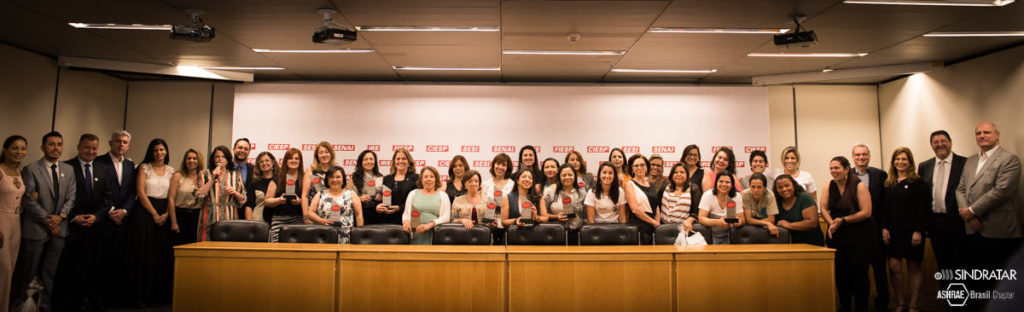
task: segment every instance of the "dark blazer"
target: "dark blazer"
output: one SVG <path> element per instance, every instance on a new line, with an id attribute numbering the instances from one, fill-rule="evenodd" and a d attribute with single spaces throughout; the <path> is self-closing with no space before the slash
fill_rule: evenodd
<path id="1" fill-rule="evenodd" d="M 136 196 L 135 182 L 136 178 L 136 168 L 134 162 L 125 158 L 122 162 L 122 177 L 120 183 L 118 183 L 116 171 L 111 157 L 108 153 L 95 158 L 93 163 L 99 163 L 105 165 L 109 177 L 111 177 L 111 205 L 117 207 L 117 209 L 125 209 L 128 214 L 132 213 Z"/>
<path id="2" fill-rule="evenodd" d="M 946 213 L 951 216 L 956 217 L 952 219 L 963 221 L 959 216 L 958 205 L 956 197 L 956 189 L 959 184 L 967 158 L 954 153 L 952 156 L 950 173 L 947 179 L 946 193 L 943 199 L 945 201 Z M 918 173 L 931 189 L 934 187 L 933 176 L 937 158 L 933 157 L 921 163 L 918 167 Z"/>
<path id="3" fill-rule="evenodd" d="M 74 205 L 76 187 L 72 167 L 65 163 L 57 161 L 59 173 L 58 182 L 59 190 L 54 194 L 51 178 L 52 173 L 43 158 L 35 162 L 29 164 L 22 169 L 22 176 L 27 194 L 22 197 L 22 209 L 21 218 L 22 238 L 30 240 L 41 240 L 49 238 L 51 234 L 46 225 L 50 215 L 68 214 Z M 67 220 L 60 223 L 60 233 L 58 237 L 67 237 Z M 38 192 L 38 199 L 28 196 L 28 192 Z"/>
<path id="4" fill-rule="evenodd" d="M 882 212 L 882 207 L 884 200 L 885 189 L 884 184 L 888 176 L 886 172 L 878 168 L 868 166 L 866 170 L 869 176 L 868 187 L 871 198 L 872 210 L 871 217 L 877 224 L 881 224 Z"/>
<path id="5" fill-rule="evenodd" d="M 244 165 L 240 165 L 237 163 L 235 163 L 236 167 L 236 170 L 239 170 L 239 172 L 244 172 L 247 174 L 243 178 L 243 185 L 249 185 L 253 178 L 253 173 L 255 169 L 254 165 L 244 161 Z M 245 167 L 243 171 L 243 166 Z"/>
<path id="6" fill-rule="evenodd" d="M 70 222 L 77 216 L 81 214 L 94 214 L 98 219 L 109 218 L 107 213 L 112 205 L 111 199 L 112 191 L 110 184 L 111 178 L 105 164 L 99 163 L 94 160 L 92 166 L 93 189 L 92 194 L 86 194 L 85 179 L 82 161 L 76 157 L 65 162 L 74 168 L 76 183 L 75 205 L 68 214 L 67 220 Z"/>

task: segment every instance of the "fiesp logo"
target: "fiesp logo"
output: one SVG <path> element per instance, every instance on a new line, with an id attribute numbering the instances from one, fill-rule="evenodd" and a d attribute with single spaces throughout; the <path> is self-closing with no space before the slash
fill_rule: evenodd
<path id="1" fill-rule="evenodd" d="M 586 148 L 587 153 L 608 153 L 610 150 L 609 146 L 587 146 L 587 150 Z"/>
<path id="2" fill-rule="evenodd" d="M 478 168 L 489 168 L 491 164 L 491 161 L 481 160 L 475 160 L 477 161 L 473 161 L 472 166 Z"/>
<path id="3" fill-rule="evenodd" d="M 268 150 L 287 150 L 290 148 L 290 144 L 275 144 L 271 143 L 273 144 L 268 144 L 267 147 Z"/>
<path id="4" fill-rule="evenodd" d="M 413 152 L 414 150 L 414 145 L 393 145 L 392 151 L 397 151 L 402 148 L 404 148 L 410 152 Z"/>
<path id="5" fill-rule="evenodd" d="M 634 153 L 638 153 L 641 151 L 640 150 L 639 146 L 621 146 L 622 150 L 627 154 Z"/>
<path id="6" fill-rule="evenodd" d="M 355 151 L 355 145 L 354 145 L 335 144 L 331 147 L 336 151 Z"/>
<path id="7" fill-rule="evenodd" d="M 652 153 L 674 153 L 675 151 L 675 146 L 652 146 Z"/>
<path id="8" fill-rule="evenodd" d="M 517 150 L 515 146 L 507 145 L 503 145 L 501 146 L 492 146 L 492 152 L 497 153 L 513 153 Z"/>
<path id="9" fill-rule="evenodd" d="M 447 145 L 427 145 L 426 148 L 426 152 L 448 152 L 449 150 L 449 146 Z"/>
<path id="10" fill-rule="evenodd" d="M 734 150 L 732 146 L 712 146 L 712 150 L 711 148 L 712 153 L 714 153 L 721 149 L 722 148 L 727 148 L 731 150 Z"/>
<path id="11" fill-rule="evenodd" d="M 461 152 L 466 153 L 475 153 L 479 152 L 480 145 L 475 145 L 467 146 L 469 145 L 464 145 L 462 146 L 461 147 Z"/>
<path id="12" fill-rule="evenodd" d="M 553 146 L 552 151 L 555 153 L 567 153 L 574 150 L 575 149 L 574 146 Z"/>
<path id="13" fill-rule="evenodd" d="M 761 151 L 766 152 L 767 150 L 766 146 L 745 146 L 744 148 L 744 152 L 746 153 L 750 153 L 754 151 Z"/>
<path id="14" fill-rule="evenodd" d="M 367 148 L 365 149 L 376 152 L 380 151 L 380 145 L 367 145 Z"/>
<path id="15" fill-rule="evenodd" d="M 343 161 L 343 165 L 346 166 L 356 166 L 357 164 L 357 160 L 355 159 L 346 159 Z"/>

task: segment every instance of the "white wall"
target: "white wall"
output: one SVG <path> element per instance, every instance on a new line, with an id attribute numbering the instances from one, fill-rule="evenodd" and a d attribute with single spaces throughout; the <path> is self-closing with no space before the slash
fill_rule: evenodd
<path id="1" fill-rule="evenodd" d="M 51 129 L 57 76 L 57 68 L 55 60 L 47 57 L 13 47 L 6 44 L 0 44 L 0 104 L 0 111 L 4 112 L 0 117 L 0 141 L 10 135 L 19 134 L 28 139 L 28 152 L 23 164 L 37 160 L 42 156 L 40 138 Z"/>

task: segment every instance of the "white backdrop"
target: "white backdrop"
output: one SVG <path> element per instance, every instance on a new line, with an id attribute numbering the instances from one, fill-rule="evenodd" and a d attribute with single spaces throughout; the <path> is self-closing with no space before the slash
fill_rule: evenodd
<path id="1" fill-rule="evenodd" d="M 627 155 L 660 153 L 666 160 L 665 173 L 680 157 L 684 146 L 694 144 L 700 145 L 705 168 L 717 146 L 731 146 L 736 153 L 737 167 L 741 175 L 748 173 L 747 161 L 750 150 L 770 147 L 767 93 L 765 88 L 751 87 L 566 84 L 536 85 L 497 84 L 481 85 L 461 84 L 273 83 L 258 83 L 237 86 L 235 95 L 233 136 L 250 138 L 254 146 L 250 160 L 262 151 L 271 150 L 279 160 L 289 146 L 301 149 L 306 166 L 311 163 L 315 144 L 326 140 L 334 145 L 339 163 L 351 174 L 358 153 L 367 148 L 378 148 L 382 174 L 387 174 L 393 150 L 402 147 L 410 148 L 419 169 L 426 165 L 434 166 L 446 176 L 448 163 L 454 155 L 462 153 L 487 180 L 489 163 L 498 152 L 505 152 L 516 162 L 519 148 L 528 144 L 538 147 L 538 163 L 551 156 L 562 162 L 568 149 L 580 150 L 586 160 L 591 173 L 607 158 L 610 148 L 623 147 Z"/>

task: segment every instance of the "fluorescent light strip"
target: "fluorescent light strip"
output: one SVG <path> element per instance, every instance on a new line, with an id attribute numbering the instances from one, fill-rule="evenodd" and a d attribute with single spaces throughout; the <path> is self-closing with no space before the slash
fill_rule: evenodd
<path id="1" fill-rule="evenodd" d="M 989 31 L 987 32 L 932 32 L 922 35 L 925 37 L 1005 37 L 1024 36 L 1024 31 Z"/>
<path id="2" fill-rule="evenodd" d="M 783 28 L 762 29 L 754 28 L 697 28 L 675 27 L 653 27 L 647 32 L 652 33 L 684 33 L 707 34 L 780 34 L 788 32 L 791 29 Z"/>
<path id="3" fill-rule="evenodd" d="M 337 49 L 329 50 L 331 49 L 313 50 L 288 50 L 266 49 L 251 49 L 255 52 L 260 53 L 372 53 L 376 51 L 369 49 Z"/>
<path id="4" fill-rule="evenodd" d="M 862 57 L 868 55 L 868 53 L 750 53 L 746 55 L 749 57 L 793 57 L 800 58 L 798 57 L 821 58 L 831 58 L 854 57 Z"/>
<path id="5" fill-rule="evenodd" d="M 908 0 L 845 0 L 844 3 L 849 4 L 867 4 L 890 5 L 906 5 L 929 6 L 970 6 L 981 7 L 1004 6 L 1015 2 L 1015 0 L 950 0 L 952 1 L 936 0 L 914 1 Z"/>
<path id="6" fill-rule="evenodd" d="M 158 25 L 136 24 L 126 24 L 104 23 L 79 23 L 73 22 L 67 24 L 71 27 L 83 29 L 97 29 L 120 30 L 157 30 L 170 31 L 172 26 L 170 25 Z"/>
<path id="7" fill-rule="evenodd" d="M 278 67 L 245 67 L 239 66 L 241 67 L 225 66 L 203 66 L 202 69 L 213 70 L 251 70 L 255 71 L 264 70 L 283 70 L 286 68 Z"/>
<path id="8" fill-rule="evenodd" d="M 402 66 L 393 66 L 393 69 L 397 70 L 418 71 L 499 71 L 502 69 L 499 67 L 424 67 Z"/>
<path id="9" fill-rule="evenodd" d="M 462 27 L 436 26 L 356 26 L 356 29 L 360 31 L 381 32 L 495 32 L 499 31 L 499 27 L 474 27 L 476 26 Z"/>
<path id="10" fill-rule="evenodd" d="M 564 55 L 587 56 L 614 56 L 623 55 L 626 51 L 564 51 L 542 50 L 505 50 L 501 52 L 506 55 Z"/>
<path id="11" fill-rule="evenodd" d="M 686 70 L 662 69 L 611 69 L 611 72 L 632 73 L 671 73 L 694 74 L 702 74 L 713 73 L 717 72 L 717 69 Z"/>

